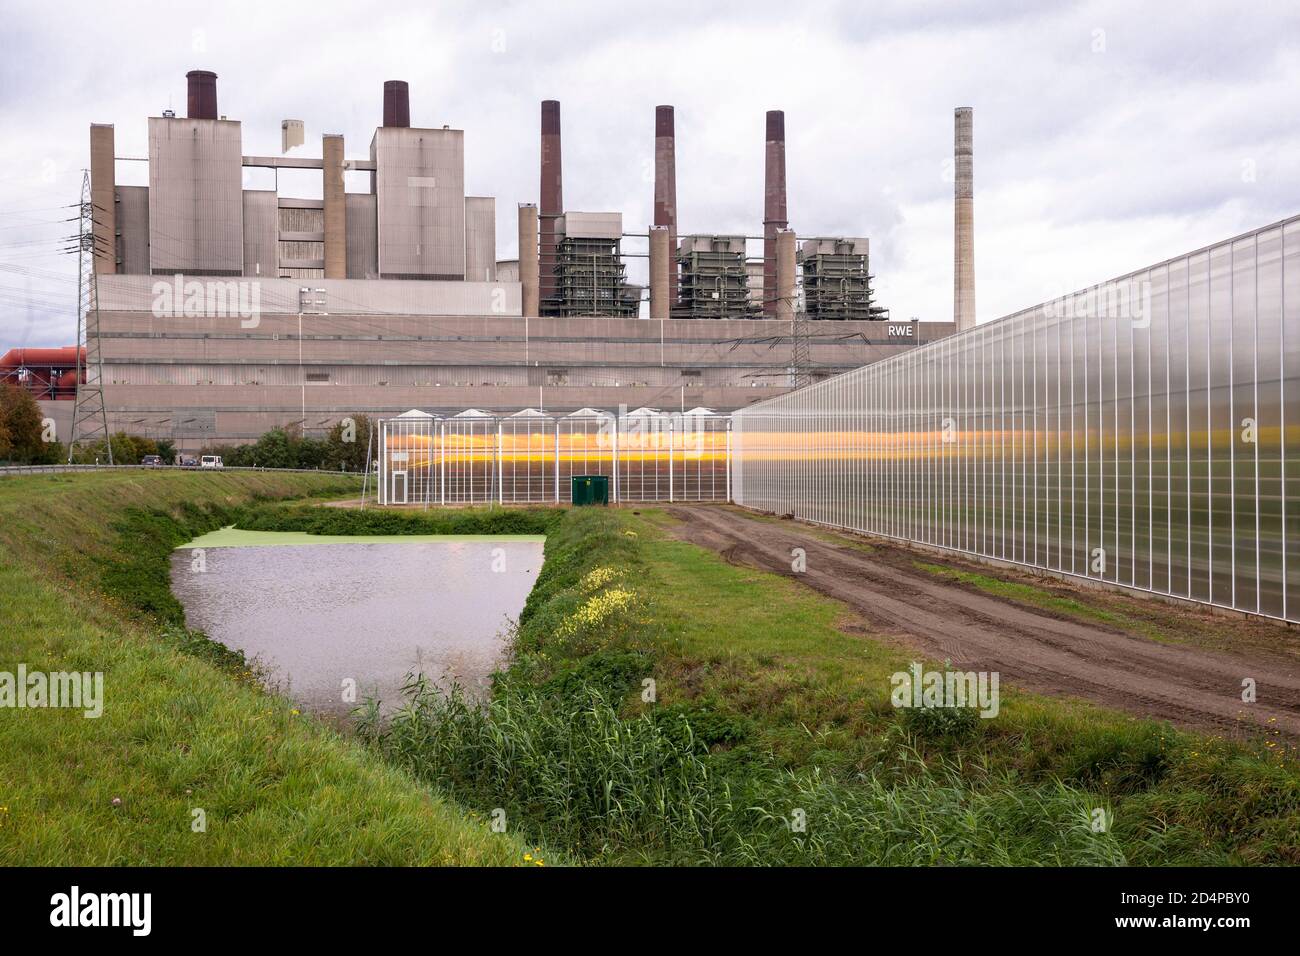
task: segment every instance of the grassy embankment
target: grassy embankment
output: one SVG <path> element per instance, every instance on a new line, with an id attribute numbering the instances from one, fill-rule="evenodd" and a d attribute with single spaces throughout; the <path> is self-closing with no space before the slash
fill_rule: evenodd
<path id="1" fill-rule="evenodd" d="M 170 545 L 217 524 L 254 489 L 96 489 L 85 496 L 9 495 L 0 483 L 0 515 L 26 524 L 0 525 L 0 584 L 21 579 L 29 598 L 5 591 L 14 608 L 45 606 L 22 622 L 57 621 L 51 636 L 23 645 L 68 668 L 113 653 L 166 689 L 140 696 L 115 727 L 88 731 L 69 721 L 25 739 L 6 721 L 0 764 L 18 800 L 24 810 L 21 830 L 9 814 L 0 849 L 14 860 L 196 862 L 519 861 L 528 847 L 494 836 L 412 785 L 403 768 L 486 816 L 502 807 L 511 832 L 593 862 L 864 863 L 1097 863 L 1296 862 L 1300 836 L 1300 772 L 1273 740 L 1246 746 L 1192 735 L 1080 704 L 1005 691 L 999 718 L 890 708 L 888 677 L 909 661 L 899 649 L 871 640 L 841 606 L 780 577 L 728 565 L 715 555 L 667 538 L 661 513 L 474 511 L 418 514 L 261 506 L 239 513 L 242 528 L 353 534 L 549 532 L 546 563 L 520 623 L 515 659 L 486 710 L 418 687 L 391 725 L 363 724 L 364 735 L 399 769 L 384 770 L 347 742 L 293 713 L 287 704 L 229 680 L 253 677 L 230 653 L 178 628 L 165 565 Z M 61 596 L 60 581 L 97 563 L 116 604 Z M 190 841 L 188 788 L 222 809 L 220 838 Z M 133 620 L 129 605 L 173 624 L 159 642 L 158 628 Z M 89 533 L 89 554 L 68 551 L 80 529 Z M 112 542 L 101 517 L 123 512 Z M 11 560 L 26 553 L 45 580 Z M 268 494 L 302 493 L 305 487 L 277 484 Z M 1107 814 L 1103 832 L 1094 831 L 1097 809 Z M 118 789 L 132 796 L 109 811 Z M 18 507 L 42 502 L 35 518 Z M 178 668 L 195 687 L 176 686 Z M 53 760 L 35 752 L 54 743 Z"/>
<path id="2" fill-rule="evenodd" d="M 173 546 L 221 525 L 258 499 L 356 494 L 356 481 L 328 475 L 144 472 L 0 478 L 0 671 L 103 671 L 104 715 L 92 720 L 73 710 L 0 709 L 0 864 L 515 864 L 529 848 L 497 834 L 359 744 L 295 711 L 289 701 L 263 693 L 240 656 L 184 628 L 182 611 L 168 589 L 168 557 Z M 196 832 L 195 809 L 206 814 L 206 832 Z"/>
<path id="3" fill-rule="evenodd" d="M 487 710 L 419 688 L 390 726 L 368 725 L 365 734 L 392 759 L 474 807 L 503 807 L 516 828 L 594 862 L 1151 864 L 1300 863 L 1300 768 L 1278 740 L 1238 743 L 1196 735 L 1080 703 L 1003 690 L 1001 715 L 984 721 L 967 712 L 896 710 L 889 703 L 889 675 L 907 666 L 909 654 L 867 636 L 842 606 L 775 575 L 737 567 L 663 534 L 663 514 L 583 510 L 568 514 L 548 539 L 546 563 L 522 618 L 515 659 Z"/>

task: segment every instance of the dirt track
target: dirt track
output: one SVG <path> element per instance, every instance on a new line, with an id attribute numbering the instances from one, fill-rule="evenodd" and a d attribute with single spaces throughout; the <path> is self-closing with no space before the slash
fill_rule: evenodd
<path id="1" fill-rule="evenodd" d="M 730 562 L 779 573 L 847 604 L 871 624 L 876 633 L 894 637 L 933 660 L 950 659 L 955 669 L 996 671 L 1009 683 L 1046 694 L 1079 697 L 1131 713 L 1238 737 L 1255 723 L 1300 739 L 1300 632 L 1272 622 L 1213 618 L 1199 611 L 1163 605 L 1157 610 L 1167 633 L 1177 633 L 1180 619 L 1199 633 L 1222 624 L 1232 642 L 1232 652 L 1157 642 L 1150 637 L 1025 606 L 934 575 L 915 566 L 918 561 L 941 563 L 995 577 L 1024 580 L 1095 606 L 1134 599 L 973 564 L 954 557 L 937 558 L 891 543 L 870 538 L 870 552 L 853 543 L 868 540 L 843 538 L 796 524 L 759 518 L 730 507 L 690 506 L 667 509 L 680 520 L 672 529 L 676 537 L 720 552 Z M 1242 679 L 1256 680 L 1258 701 L 1247 705 L 1241 701 Z M 807 571 L 792 573 L 791 549 L 805 548 Z"/>

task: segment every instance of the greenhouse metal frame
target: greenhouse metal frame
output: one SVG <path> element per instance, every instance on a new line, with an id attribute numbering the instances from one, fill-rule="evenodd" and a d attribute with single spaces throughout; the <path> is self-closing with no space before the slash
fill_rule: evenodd
<path id="1" fill-rule="evenodd" d="M 732 492 L 737 504 L 839 527 L 1292 621 L 1300 616 L 1300 432 L 1300 217 L 1295 217 L 974 328 L 952 337 L 733 413 Z"/>

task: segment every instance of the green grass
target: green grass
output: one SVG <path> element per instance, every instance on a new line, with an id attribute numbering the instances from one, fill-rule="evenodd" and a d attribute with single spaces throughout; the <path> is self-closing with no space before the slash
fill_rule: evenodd
<path id="1" fill-rule="evenodd" d="M 277 503 L 290 495 L 346 493 L 315 475 L 56 475 L 0 482 L 0 668 L 106 670 L 108 710 L 98 721 L 57 710 L 0 713 L 0 861 L 30 863 L 536 862 L 536 858 L 636 864 L 1191 864 L 1300 862 L 1300 769 L 1281 738 L 1243 743 L 1188 733 L 1081 703 L 1003 689 L 1000 715 L 992 720 L 894 710 L 888 678 L 912 660 L 906 650 L 874 636 L 847 608 L 781 576 L 736 566 L 667 534 L 673 519 L 655 509 L 475 509 L 403 513 Z M 188 630 L 166 580 L 171 548 L 235 521 L 244 529 L 334 535 L 547 534 L 546 561 L 519 621 L 512 660 L 485 707 L 417 682 L 391 722 L 363 717 L 360 740 L 345 739 L 260 689 L 240 657 Z M 493 835 L 485 823 L 502 810 L 512 837 Z M 208 814 L 207 834 L 190 829 L 196 807 Z M 1097 810 L 1113 822 L 1103 833 L 1090 826 Z"/>
<path id="2" fill-rule="evenodd" d="M 0 710 L 0 863 L 11 865 L 422 864 L 510 864 L 522 862 L 525 848 L 515 839 L 498 835 L 360 744 L 295 711 L 288 701 L 262 692 L 239 657 L 187 630 L 167 586 L 166 554 L 190 532 L 215 529 L 248 504 L 290 497 L 355 495 L 355 482 L 334 476 L 125 472 L 5 478 L 0 484 L 0 670 L 101 670 L 105 676 L 105 713 L 95 720 L 69 710 Z M 195 832 L 196 809 L 206 814 L 206 832 Z"/>
<path id="3" fill-rule="evenodd" d="M 485 710 L 425 688 L 413 688 L 407 707 L 389 727 L 370 722 L 366 735 L 388 758 L 482 811 L 499 806 L 528 833 L 591 862 L 723 864 L 1189 864 L 1300 863 L 1300 770 L 1280 739 L 1238 743 L 1188 733 L 1079 702 L 1003 689 L 1001 714 L 993 720 L 895 710 L 889 702 L 890 676 L 910 663 L 910 653 L 870 635 L 845 607 L 780 576 L 728 564 L 717 555 L 666 536 L 670 518 L 649 508 L 639 514 L 582 509 L 563 517 L 547 542 L 547 560 L 520 622 L 515 658 Z M 1094 832 L 1091 823 L 1098 810 L 1111 822 L 1105 832 Z M 789 825 L 798 811 L 808 824 L 802 833 Z M 646 680 L 654 681 L 655 701 L 645 701 Z"/>
<path id="4" fill-rule="evenodd" d="M 1159 643 L 1184 643 L 1178 635 L 1139 617 L 1053 593 L 1045 589 L 1021 582 L 1007 580 L 947 566 L 914 561 L 916 567 L 936 576 L 969 585 L 983 592 L 1028 606 L 1050 611 L 1078 620 L 1104 624 L 1126 632 L 1139 634 Z"/>

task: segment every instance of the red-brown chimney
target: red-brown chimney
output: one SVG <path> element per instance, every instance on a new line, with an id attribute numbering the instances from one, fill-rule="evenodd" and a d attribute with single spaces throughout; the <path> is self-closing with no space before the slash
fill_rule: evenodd
<path id="1" fill-rule="evenodd" d="M 563 214 L 561 136 L 560 102 L 555 100 L 544 100 L 541 105 L 541 156 L 539 230 L 539 282 L 541 311 L 546 312 L 555 305 L 555 271 L 558 255 L 557 218 Z"/>
<path id="2" fill-rule="evenodd" d="M 676 276 L 677 228 L 677 214 L 675 180 L 675 133 L 674 108 L 670 105 L 656 106 L 655 126 L 654 225 L 667 227 L 669 234 L 669 243 L 671 299 L 674 304 L 678 299 Z"/>
<path id="3" fill-rule="evenodd" d="M 216 83 L 217 75 L 213 72 L 204 70 L 194 70 L 187 73 L 188 88 L 187 93 L 187 118 L 218 119 Z"/>
<path id="4" fill-rule="evenodd" d="M 778 109 L 766 112 L 764 235 L 764 265 L 763 314 L 770 316 L 775 315 L 777 288 L 777 231 L 788 228 L 787 210 L 784 113 Z"/>
<path id="5" fill-rule="evenodd" d="M 384 83 L 383 127 L 410 127 L 409 100 L 409 91 L 408 82 L 401 80 L 389 80 Z"/>

